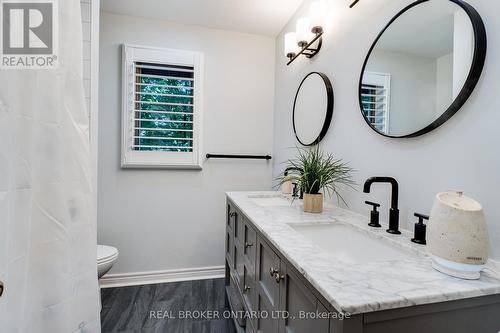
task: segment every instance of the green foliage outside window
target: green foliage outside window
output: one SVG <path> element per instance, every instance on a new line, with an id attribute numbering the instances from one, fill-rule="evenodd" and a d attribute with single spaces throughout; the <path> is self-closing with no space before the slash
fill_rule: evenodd
<path id="1" fill-rule="evenodd" d="M 134 142 L 135 150 L 146 151 L 168 151 L 191 152 L 193 145 L 193 109 L 194 97 L 193 72 L 185 71 L 176 71 L 170 65 L 168 69 L 137 68 L 137 72 L 135 106 L 135 134 L 136 138 Z M 158 67 L 158 64 L 142 64 Z M 141 76 L 143 75 L 163 76 L 161 77 Z"/>

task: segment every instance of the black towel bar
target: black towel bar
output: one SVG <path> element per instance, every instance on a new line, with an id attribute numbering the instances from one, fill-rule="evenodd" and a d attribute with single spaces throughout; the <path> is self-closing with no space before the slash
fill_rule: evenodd
<path id="1" fill-rule="evenodd" d="M 270 160 L 273 158 L 269 155 L 238 155 L 220 154 L 206 154 L 206 158 L 208 159 L 213 158 L 232 159 L 261 159 Z"/>

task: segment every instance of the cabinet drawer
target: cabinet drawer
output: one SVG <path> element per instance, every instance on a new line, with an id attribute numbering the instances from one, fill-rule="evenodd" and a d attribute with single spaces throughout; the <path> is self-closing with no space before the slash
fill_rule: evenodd
<path id="1" fill-rule="evenodd" d="M 239 211 L 235 209 L 232 215 L 234 233 L 234 237 L 236 241 L 240 241 L 241 243 L 242 238 L 243 220 L 243 216 Z"/>
<path id="2" fill-rule="evenodd" d="M 226 228 L 229 229 L 233 230 L 233 218 L 234 210 L 231 204 L 227 204 L 226 219 Z"/>
<path id="3" fill-rule="evenodd" d="M 238 285 L 235 282 L 232 275 L 230 275 L 229 279 L 229 284 L 226 288 L 227 297 L 232 311 L 238 312 L 241 311 L 245 311 L 245 309 L 241 295 L 238 289 Z M 239 316 L 235 318 L 236 325 L 243 327 L 249 323 L 244 316 Z"/>
<path id="4" fill-rule="evenodd" d="M 244 247 L 243 251 L 246 263 L 253 268 L 255 267 L 257 241 L 256 232 L 250 224 L 246 220 L 243 227 L 243 239 L 244 237 L 243 246 Z"/>
<path id="5" fill-rule="evenodd" d="M 234 247 L 233 240 L 232 231 L 229 227 L 226 232 L 226 258 L 229 265 L 231 269 L 234 269 Z"/>
<path id="6" fill-rule="evenodd" d="M 244 265 L 244 269 L 242 283 L 242 294 L 246 304 L 249 311 L 255 311 L 255 275 L 252 268 L 249 269 L 247 265 Z"/>
<path id="7" fill-rule="evenodd" d="M 236 271 L 236 277 L 237 281 L 242 288 L 243 288 L 244 269 L 244 264 L 243 247 L 240 242 L 236 239 L 235 238 L 234 247 L 233 245 L 234 253 L 234 267 Z"/>
<path id="8" fill-rule="evenodd" d="M 238 265 L 242 265 L 243 261 L 243 251 L 241 248 L 240 242 L 237 236 L 242 233 L 238 231 L 239 227 L 241 229 L 240 217 L 241 215 L 239 211 L 230 203 L 228 203 L 227 206 L 226 239 L 226 257 L 228 261 L 230 268 L 238 271 Z M 237 273 L 235 277 L 238 283 L 240 282 L 240 277 L 242 274 L 242 267 L 239 268 L 240 274 Z"/>
<path id="9" fill-rule="evenodd" d="M 258 292 L 268 300 L 269 304 L 273 309 L 277 309 L 279 302 L 279 285 L 274 276 L 274 272 L 280 272 L 280 259 L 276 254 L 266 243 L 259 239 L 258 242 L 257 285 Z"/>
<path id="10" fill-rule="evenodd" d="M 240 239 L 243 227 L 242 229 L 242 220 L 243 216 L 240 211 L 230 204 L 228 204 L 227 207 L 227 224 L 226 228 L 231 229 L 233 233 L 233 237 L 236 239 Z"/>
<path id="11" fill-rule="evenodd" d="M 256 282 L 255 305 L 256 311 L 270 314 L 279 309 L 279 286 L 273 273 L 280 271 L 280 259 L 276 254 L 265 242 L 258 238 L 257 243 Z M 255 329 L 260 333 L 275 333 L 278 329 L 278 321 L 269 315 L 267 318 L 261 317 L 253 320 Z"/>

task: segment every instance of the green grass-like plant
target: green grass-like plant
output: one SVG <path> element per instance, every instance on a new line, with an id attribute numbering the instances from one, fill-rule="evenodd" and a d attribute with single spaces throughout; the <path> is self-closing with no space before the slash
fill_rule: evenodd
<path id="1" fill-rule="evenodd" d="M 298 153 L 296 157 L 286 162 L 286 168 L 290 168 L 302 170 L 304 172 L 292 171 L 286 176 L 283 173 L 278 179 L 280 185 L 288 181 L 296 182 L 299 189 L 308 194 L 318 194 L 322 191 L 327 193 L 331 197 L 334 195 L 347 206 L 347 203 L 339 192 L 339 186 L 343 185 L 354 189 L 355 183 L 352 178 L 353 169 L 348 164 L 340 159 L 336 159 L 332 154 L 325 154 L 318 146 L 309 149 L 301 148 L 297 148 Z"/>

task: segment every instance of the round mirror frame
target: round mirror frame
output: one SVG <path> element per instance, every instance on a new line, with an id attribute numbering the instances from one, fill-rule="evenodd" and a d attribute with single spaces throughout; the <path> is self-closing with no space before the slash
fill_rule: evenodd
<path id="1" fill-rule="evenodd" d="M 292 121 L 294 133 L 297 140 L 301 145 L 306 146 L 313 146 L 320 143 L 327 133 L 332 119 L 334 106 L 334 97 L 333 88 L 331 82 L 328 77 L 324 74 L 319 72 L 312 72 L 307 74 L 301 82 L 297 90 L 294 101 L 292 116 Z M 323 125 L 321 130 L 318 136 L 314 141 L 310 143 L 306 143 L 302 142 L 297 133 L 295 121 L 295 109 L 297 100 L 300 90 L 302 86 L 306 80 L 310 75 L 319 75 L 324 82 L 327 95 L 327 106 L 326 113 Z"/>
<path id="2" fill-rule="evenodd" d="M 391 25 L 395 21 L 402 15 L 414 7 L 431 0 L 419 0 L 402 9 L 385 27 L 379 34 L 372 45 L 367 55 L 361 71 L 359 86 L 359 100 L 361 112 L 363 118 L 370 128 L 379 134 L 391 138 L 410 138 L 420 136 L 429 132 L 439 127 L 451 118 L 455 113 L 459 111 L 471 95 L 479 80 L 484 66 L 487 48 L 487 36 L 485 26 L 481 17 L 474 7 L 461 0 L 448 0 L 458 5 L 464 10 L 470 19 L 474 30 L 474 53 L 470 70 L 466 80 L 459 94 L 445 112 L 433 122 L 422 129 L 410 134 L 401 136 L 394 136 L 378 131 L 367 119 L 363 113 L 363 107 L 361 95 L 363 78 L 366 67 L 373 50 L 380 39 L 385 32 Z"/>

